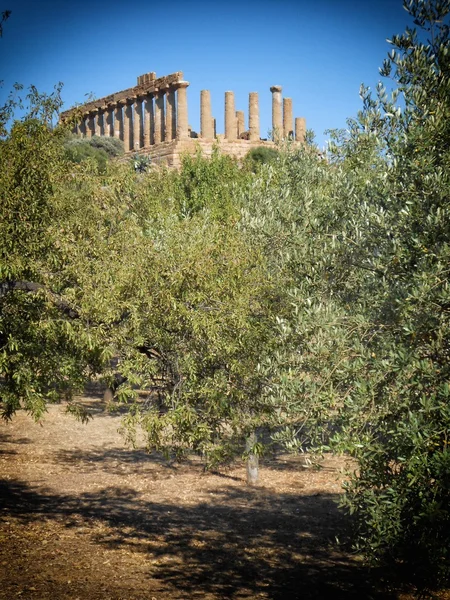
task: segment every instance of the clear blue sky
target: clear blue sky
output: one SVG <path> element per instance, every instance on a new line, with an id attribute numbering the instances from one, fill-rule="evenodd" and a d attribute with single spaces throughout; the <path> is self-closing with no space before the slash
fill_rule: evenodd
<path id="1" fill-rule="evenodd" d="M 218 133 L 224 130 L 224 91 L 231 90 L 235 92 L 237 110 L 244 110 L 248 119 L 248 92 L 259 91 L 261 131 L 262 138 L 271 127 L 271 85 L 283 85 L 283 96 L 293 98 L 294 116 L 306 117 L 307 127 L 314 130 L 318 144 L 324 146 L 326 129 L 345 127 L 346 119 L 360 110 L 359 87 L 362 82 L 374 89 L 380 78 L 378 71 L 389 49 L 386 39 L 412 23 L 402 5 L 402 0 L 190 0 L 129 1 L 124 0 L 3 0 L 0 10 L 12 10 L 11 18 L 5 23 L 3 37 L 0 41 L 0 80 L 4 80 L 0 95 L 1 104 L 14 82 L 36 86 L 41 91 L 49 92 L 58 81 L 64 82 L 63 97 L 66 109 L 85 99 L 85 94 L 93 92 L 96 98 L 135 85 L 137 76 L 155 70 L 157 77 L 181 70 L 189 83 L 188 94 L 189 123 L 199 131 L 200 89 L 210 89 Z"/>

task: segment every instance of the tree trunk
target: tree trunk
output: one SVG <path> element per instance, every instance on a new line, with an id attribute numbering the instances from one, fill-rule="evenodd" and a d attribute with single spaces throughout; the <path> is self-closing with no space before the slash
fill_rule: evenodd
<path id="1" fill-rule="evenodd" d="M 247 464 L 247 485 L 255 485 L 258 483 L 259 457 L 255 454 L 250 451 L 254 446 L 257 440 L 256 432 L 253 431 L 248 437 L 246 441 L 246 449 L 248 453 Z"/>

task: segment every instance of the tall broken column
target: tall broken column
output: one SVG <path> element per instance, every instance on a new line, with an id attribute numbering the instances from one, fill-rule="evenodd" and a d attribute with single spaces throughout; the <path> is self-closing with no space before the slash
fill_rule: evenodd
<path id="1" fill-rule="evenodd" d="M 295 140 L 299 142 L 304 143 L 305 142 L 306 134 L 306 122 L 305 118 L 299 117 L 298 116 L 295 120 Z"/>
<path id="2" fill-rule="evenodd" d="M 214 134 L 213 121 L 211 111 L 211 105 L 210 90 L 201 90 L 201 112 L 200 116 L 201 126 L 201 137 L 205 139 L 214 139 Z"/>
<path id="3" fill-rule="evenodd" d="M 293 139 L 294 135 L 293 117 L 292 98 L 283 98 L 283 123 L 284 139 Z"/>
<path id="4" fill-rule="evenodd" d="M 243 134 L 245 130 L 245 122 L 244 111 L 236 111 L 237 134 L 237 138 L 240 138 L 241 134 Z"/>
<path id="5" fill-rule="evenodd" d="M 185 81 L 181 81 L 176 84 L 177 88 L 177 139 L 184 139 L 188 138 L 188 118 L 187 95 L 187 87 L 189 86 L 189 82 Z"/>
<path id="6" fill-rule="evenodd" d="M 259 141 L 260 137 L 259 120 L 259 109 L 258 92 L 249 92 L 249 137 L 250 141 Z"/>
<path id="7" fill-rule="evenodd" d="M 269 88 L 272 93 L 272 137 L 275 142 L 280 141 L 283 135 L 282 105 L 282 86 L 276 85 Z"/>
<path id="8" fill-rule="evenodd" d="M 234 93 L 231 91 L 225 91 L 225 138 L 229 140 L 235 140 L 237 137 L 237 124 L 235 112 L 235 108 Z"/>

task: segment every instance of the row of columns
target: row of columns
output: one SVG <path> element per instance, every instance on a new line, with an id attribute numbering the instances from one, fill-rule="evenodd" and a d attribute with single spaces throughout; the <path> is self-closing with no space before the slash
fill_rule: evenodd
<path id="1" fill-rule="evenodd" d="M 234 92 L 228 90 L 225 94 L 225 139 L 232 140 L 238 139 L 245 130 L 245 121 L 244 112 L 235 110 Z M 201 90 L 201 117 L 200 121 L 201 133 L 201 137 L 205 139 L 213 139 L 215 136 L 215 120 L 212 116 L 211 111 L 211 100 L 209 90 Z M 256 141 L 260 140 L 259 119 L 259 113 L 258 92 L 251 92 L 249 95 L 249 140 Z"/>
<path id="2" fill-rule="evenodd" d="M 272 120 L 273 140 L 292 139 L 303 142 L 305 138 L 306 123 L 304 118 L 295 118 L 295 131 L 294 128 L 292 98 L 281 98 L 282 86 L 272 86 L 270 89 L 272 93 Z M 244 115 L 243 111 L 236 111 L 233 91 L 226 91 L 225 96 L 225 139 L 234 140 L 239 138 L 245 129 Z M 209 90 L 202 90 L 201 95 L 201 137 L 208 139 L 213 138 L 213 126 L 214 120 L 211 115 L 211 102 Z M 249 111 L 248 138 L 251 142 L 260 140 L 259 108 L 258 92 L 249 92 Z"/>
<path id="3" fill-rule="evenodd" d="M 95 135 L 120 138 L 124 143 L 125 151 L 136 150 L 169 140 L 188 138 L 190 134 L 188 122 L 187 101 L 187 92 L 188 82 L 182 81 L 175 84 L 145 95 L 125 99 L 90 111 L 76 128 L 75 132 L 87 137 Z M 293 139 L 304 142 L 306 125 L 304 118 L 295 118 L 295 132 L 291 97 L 282 99 L 282 86 L 272 86 L 272 120 L 273 140 Z M 237 140 L 245 131 L 244 111 L 236 111 L 233 91 L 226 91 L 225 96 L 225 140 Z M 201 138 L 208 139 L 215 139 L 215 120 L 212 116 L 210 90 L 201 90 Z M 249 105 L 248 140 L 253 141 L 260 141 L 259 101 L 257 92 L 249 92 Z"/>
<path id="4" fill-rule="evenodd" d="M 275 142 L 284 139 L 294 139 L 295 133 L 295 140 L 303 142 L 305 138 L 306 130 L 306 122 L 304 118 L 299 117 L 295 118 L 295 131 L 294 126 L 292 99 L 288 98 L 282 99 L 282 87 L 277 85 L 271 87 L 270 90 L 272 93 L 272 136 Z"/>
<path id="5" fill-rule="evenodd" d="M 186 89 L 190 83 L 182 81 L 144 96 L 137 96 L 121 100 L 113 104 L 97 108 L 87 113 L 79 124 L 75 128 L 74 132 L 90 138 L 94 135 L 119 138 L 124 142 L 125 151 L 136 150 L 165 141 L 189 137 L 188 125 L 187 96 Z"/>

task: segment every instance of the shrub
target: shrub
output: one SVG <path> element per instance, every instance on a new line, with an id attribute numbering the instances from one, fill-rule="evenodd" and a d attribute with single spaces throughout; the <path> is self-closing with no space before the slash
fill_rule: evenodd
<path id="1" fill-rule="evenodd" d="M 252 171 L 256 172 L 258 165 L 269 163 L 277 159 L 279 153 L 276 149 L 262 146 L 251 149 L 249 152 L 248 152 L 244 161 L 248 164 Z"/>
<path id="2" fill-rule="evenodd" d="M 145 173 L 149 168 L 151 164 L 151 159 L 149 156 L 145 155 L 139 155 L 137 154 L 132 160 L 133 165 L 136 173 Z"/>
<path id="3" fill-rule="evenodd" d="M 108 159 L 108 154 L 102 149 L 95 148 L 89 144 L 88 140 L 75 140 L 74 143 L 70 143 L 65 146 L 66 154 L 69 160 L 76 163 L 80 163 L 85 160 L 90 159 L 94 159 L 97 163 L 99 170 L 101 171 L 105 170 Z"/>
<path id="4" fill-rule="evenodd" d="M 124 149 L 123 142 L 116 138 L 111 137 L 107 137 L 93 136 L 89 141 L 89 143 L 92 147 L 104 150 L 108 155 L 110 157 L 116 157 L 124 154 Z"/>
<path id="5" fill-rule="evenodd" d="M 109 157 L 108 153 L 103 149 L 92 145 L 90 140 L 76 137 L 72 137 L 65 140 L 64 147 L 66 156 L 71 162 L 78 163 L 88 159 L 93 159 L 97 164 L 100 171 L 104 171 Z"/>

